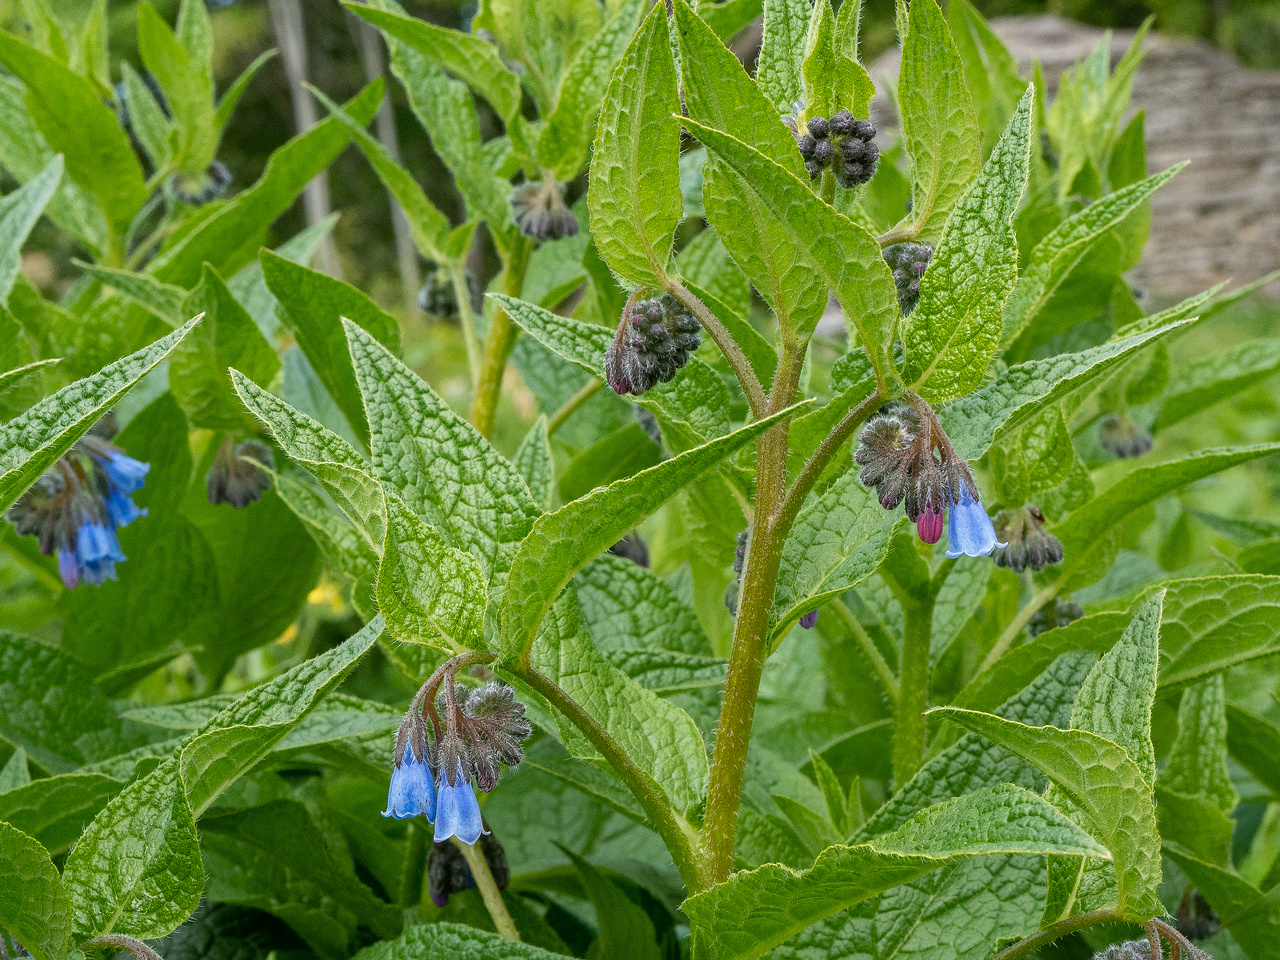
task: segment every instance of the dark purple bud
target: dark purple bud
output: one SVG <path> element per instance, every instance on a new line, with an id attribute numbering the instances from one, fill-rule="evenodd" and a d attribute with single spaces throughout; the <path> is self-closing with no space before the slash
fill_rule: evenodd
<path id="1" fill-rule="evenodd" d="M 1104 449 L 1120 458 L 1135 458 L 1148 452 L 1153 448 L 1154 439 L 1149 432 L 1136 424 L 1126 412 L 1121 415 L 1108 415 L 1102 419 L 1099 429 L 1099 440 Z"/>
<path id="2" fill-rule="evenodd" d="M 917 523 L 917 529 L 918 535 L 922 542 L 929 544 L 936 544 L 940 539 L 944 526 L 944 509 L 931 503 L 920 513 Z"/>
<path id="3" fill-rule="evenodd" d="M 801 155 L 805 160 L 809 160 L 813 158 L 817 142 L 813 136 L 807 134 L 800 137 L 797 142 L 797 146 Z"/>
<path id="4" fill-rule="evenodd" d="M 830 118 L 830 132 L 833 137 L 848 137 L 854 132 L 856 120 L 848 109 L 842 109 Z"/>
<path id="5" fill-rule="evenodd" d="M 650 566 L 647 545 L 637 532 L 633 530 L 609 548 L 608 553 L 630 560 L 639 566 L 646 568 Z"/>
<path id="6" fill-rule="evenodd" d="M 831 132 L 831 128 L 827 120 L 822 117 L 818 116 L 811 119 L 807 122 L 807 126 L 809 134 L 819 141 L 826 140 Z"/>
<path id="7" fill-rule="evenodd" d="M 1048 565 L 1060 563 L 1063 558 L 1063 549 L 1059 540 L 1044 529 L 1045 517 L 1035 505 L 1026 505 L 1019 508 L 1002 510 L 996 516 L 994 526 L 998 540 L 1007 542 L 1007 547 L 997 547 L 992 556 L 997 565 L 1007 567 L 1019 573 L 1026 569 L 1040 570 Z"/>
<path id="8" fill-rule="evenodd" d="M 263 468 L 274 471 L 274 459 L 270 448 L 259 441 L 249 440 L 234 445 L 229 434 L 223 442 L 213 464 L 206 475 L 206 489 L 209 502 L 214 505 L 228 503 L 236 508 L 242 508 L 253 502 L 258 501 L 270 485 L 270 478 Z"/>
<path id="9" fill-rule="evenodd" d="M 830 141 L 820 141 L 815 147 L 813 155 L 813 161 L 822 167 L 826 167 L 832 163 L 835 157 L 835 149 Z"/>
<path id="10" fill-rule="evenodd" d="M 870 141 L 877 135 L 877 130 L 870 120 L 866 119 L 859 119 L 854 122 L 851 135 L 859 140 Z"/>
<path id="11" fill-rule="evenodd" d="M 807 630 L 815 628 L 818 618 L 819 610 L 815 609 L 802 615 L 799 621 L 799 626 Z"/>

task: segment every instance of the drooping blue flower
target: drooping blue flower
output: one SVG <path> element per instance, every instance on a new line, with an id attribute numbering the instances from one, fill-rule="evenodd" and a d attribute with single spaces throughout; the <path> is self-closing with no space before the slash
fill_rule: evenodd
<path id="1" fill-rule="evenodd" d="M 434 840 L 438 843 L 455 836 L 466 844 L 475 844 L 482 834 L 488 833 L 483 824 L 479 804 L 469 777 L 460 761 L 456 769 L 455 783 L 450 783 L 446 774 L 442 770 L 438 787 L 439 798 L 435 823 Z"/>
<path id="2" fill-rule="evenodd" d="M 114 530 L 98 522 L 86 513 L 76 534 L 75 557 L 79 578 L 99 586 L 107 579 L 116 579 L 115 564 L 126 560 Z"/>
<path id="3" fill-rule="evenodd" d="M 70 549 L 60 547 L 57 551 L 57 563 L 60 576 L 65 586 L 70 590 L 79 584 L 79 572 L 74 551 Z"/>
<path id="4" fill-rule="evenodd" d="M 980 503 L 974 499 L 965 483 L 958 484 L 960 500 L 952 504 L 949 513 L 947 558 L 952 559 L 965 555 L 976 557 L 990 555 L 994 549 L 1008 545 L 997 540 L 992 521 Z"/>
<path id="5" fill-rule="evenodd" d="M 437 808 L 436 790 L 428 765 L 417 758 L 411 743 L 406 746 L 405 754 L 401 763 L 393 768 L 389 787 L 387 808 L 381 816 L 404 819 L 419 815 L 425 816 L 429 822 L 435 819 Z"/>
<path id="6" fill-rule="evenodd" d="M 113 488 L 126 494 L 135 492 L 141 488 L 150 469 L 150 464 L 136 460 L 117 448 L 108 444 L 102 444 L 106 448 L 100 455 L 95 451 L 95 462 L 106 474 Z"/>
<path id="7" fill-rule="evenodd" d="M 105 505 L 109 516 L 113 524 L 117 527 L 124 527 L 135 520 L 147 516 L 147 510 L 137 507 L 129 495 L 118 488 L 112 490 L 105 499 Z"/>

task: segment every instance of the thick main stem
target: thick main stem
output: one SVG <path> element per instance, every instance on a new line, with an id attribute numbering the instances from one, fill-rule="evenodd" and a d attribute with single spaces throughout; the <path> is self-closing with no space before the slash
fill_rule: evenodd
<path id="1" fill-rule="evenodd" d="M 515 341 L 516 329 L 514 323 L 503 307 L 495 310 L 481 363 L 479 380 L 470 413 L 470 421 L 486 438 L 491 435 L 506 365 Z M 507 264 L 503 284 L 503 292 L 510 296 L 519 296 L 522 291 L 525 273 L 532 250 L 532 241 L 520 235 L 513 244 Z"/>
<path id="2" fill-rule="evenodd" d="M 462 853 L 474 879 L 483 901 L 499 935 L 507 939 L 520 941 L 521 937 L 498 889 L 486 858 L 479 844 L 467 844 L 453 837 L 454 843 Z"/>
<path id="3" fill-rule="evenodd" d="M 927 729 L 924 714 L 928 706 L 930 671 L 929 660 L 933 598 L 906 597 L 905 591 L 894 589 L 895 594 L 904 608 L 905 626 L 900 674 L 899 695 L 894 714 L 894 730 L 892 762 L 895 785 L 899 788 L 909 780 L 920 767 L 923 759 Z"/>
<path id="4" fill-rule="evenodd" d="M 733 869 L 737 822 L 750 735 L 766 651 L 765 647 L 781 555 L 790 523 L 784 513 L 789 421 L 784 421 L 763 434 L 757 442 L 757 484 L 754 517 L 744 569 L 721 712 L 717 724 L 703 832 L 703 849 L 708 879 L 712 883 L 723 881 Z M 786 340 L 767 406 L 769 414 L 786 408 L 795 396 L 805 353 L 798 345 Z"/>

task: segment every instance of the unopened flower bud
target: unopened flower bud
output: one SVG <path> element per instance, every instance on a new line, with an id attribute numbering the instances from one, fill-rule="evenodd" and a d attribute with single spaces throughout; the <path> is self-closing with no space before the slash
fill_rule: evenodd
<path id="1" fill-rule="evenodd" d="M 813 609 L 802 615 L 798 622 L 800 627 L 804 629 L 813 629 L 816 625 L 818 618 L 819 610 Z"/>
<path id="2" fill-rule="evenodd" d="M 542 241 L 574 236 L 578 233 L 578 222 L 571 210 L 565 205 L 560 186 L 553 178 L 543 181 L 531 181 L 518 186 L 510 197 L 515 222 L 523 235 Z"/>
<path id="3" fill-rule="evenodd" d="M 675 297 L 664 294 L 661 298 L 636 301 L 623 316 L 617 334 L 607 349 L 604 362 L 605 378 L 611 388 L 618 394 L 641 395 L 659 383 L 668 382 L 687 364 L 689 356 L 701 344 L 699 323 Z"/>
<path id="4" fill-rule="evenodd" d="M 998 539 L 1007 541 L 1007 546 L 996 550 L 992 556 L 997 565 L 1007 567 L 1019 573 L 1026 569 L 1040 570 L 1048 565 L 1060 563 L 1063 558 L 1063 549 L 1059 540 L 1044 529 L 1045 517 L 1035 505 L 1026 505 L 1019 508 L 1002 510 L 996 516 L 994 526 Z"/>
<path id="5" fill-rule="evenodd" d="M 830 125 L 826 119 L 820 116 L 815 116 L 807 121 L 807 127 L 809 134 L 817 140 L 822 141 L 827 139 L 831 131 Z"/>
<path id="6" fill-rule="evenodd" d="M 1074 621 L 1081 618 L 1084 614 L 1083 608 L 1076 602 L 1068 598 L 1064 599 L 1060 598 L 1040 608 L 1028 623 L 1028 631 L 1033 638 L 1049 630 L 1065 626 Z"/>
<path id="7" fill-rule="evenodd" d="M 637 532 L 633 530 L 622 539 L 618 541 L 609 548 L 608 553 L 630 560 L 639 566 L 646 568 L 650 565 L 647 545 Z"/>
<path id="8" fill-rule="evenodd" d="M 258 501 L 270 485 L 270 479 L 263 467 L 274 471 L 274 459 L 271 449 L 260 441 L 250 440 L 235 444 L 228 435 L 224 440 L 214 461 L 206 475 L 206 489 L 208 501 L 214 505 L 228 503 L 237 508 L 242 508 L 253 502 Z"/>
<path id="9" fill-rule="evenodd" d="M 1177 930 L 1191 940 L 1201 941 L 1209 939 L 1221 929 L 1220 917 L 1197 888 L 1188 887 L 1180 903 L 1177 914 Z"/>
<path id="10" fill-rule="evenodd" d="M 910 315 L 919 301 L 920 283 L 933 254 L 933 247 L 926 243 L 904 242 L 886 247 L 883 251 L 884 258 L 890 267 L 898 296 L 900 307 L 904 316 Z"/>
<path id="11" fill-rule="evenodd" d="M 170 180 L 170 188 L 174 196 L 183 203 L 194 206 L 199 206 L 210 202 L 224 195 L 231 182 L 231 175 L 225 164 L 215 160 L 202 172 L 193 173 L 185 171 L 180 171 L 173 174 Z"/>
<path id="12" fill-rule="evenodd" d="M 417 304 L 423 312 L 443 320 L 454 319 L 460 315 L 459 305 L 452 279 L 445 269 L 437 269 L 430 274 L 418 294 Z M 472 305 L 476 303 L 479 290 L 475 275 L 468 269 L 465 273 L 465 280 L 468 296 Z"/>
<path id="13" fill-rule="evenodd" d="M 1099 429 L 1099 440 L 1104 449 L 1120 458 L 1134 458 L 1149 452 L 1155 443 L 1150 433 L 1136 424 L 1127 413 L 1119 415 L 1112 414 L 1102 418 Z"/>
<path id="14" fill-rule="evenodd" d="M 936 544 L 941 537 L 944 526 L 944 512 L 943 508 L 930 503 L 926 509 L 922 510 L 917 520 L 917 529 L 918 535 L 922 542 L 929 544 Z"/>

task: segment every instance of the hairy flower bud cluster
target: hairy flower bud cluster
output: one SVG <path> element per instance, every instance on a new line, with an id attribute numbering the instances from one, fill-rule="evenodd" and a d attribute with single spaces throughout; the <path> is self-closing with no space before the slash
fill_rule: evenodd
<path id="1" fill-rule="evenodd" d="M 454 836 L 471 845 L 485 832 L 474 787 L 488 793 L 495 788 L 503 765 L 514 768 L 523 758 L 523 742 L 533 730 L 524 715 L 525 705 L 516 700 L 512 688 L 497 681 L 472 689 L 449 680 L 434 704 L 416 701 L 399 726 L 387 808 L 382 815 L 401 819 L 422 814 L 435 825 L 434 838 L 440 843 Z"/>
<path id="2" fill-rule="evenodd" d="M 869 120 L 855 118 L 846 108 L 828 119 L 820 116 L 811 117 L 807 122 L 807 131 L 797 137 L 797 145 L 811 178 L 817 178 L 828 168 L 833 169 L 837 183 L 846 188 L 852 188 L 867 183 L 874 175 L 879 157 L 879 150 L 873 141 L 877 130 Z"/>
<path id="3" fill-rule="evenodd" d="M 998 538 L 1007 542 L 1007 547 L 999 548 L 992 555 L 997 565 L 1007 567 L 1017 572 L 1029 569 L 1038 571 L 1048 565 L 1061 563 L 1064 554 L 1061 543 L 1055 536 L 1044 529 L 1046 520 L 1042 512 L 1034 505 L 1026 505 L 1018 508 L 1002 510 L 996 516 L 994 526 Z"/>
<path id="4" fill-rule="evenodd" d="M 475 888 L 476 883 L 464 856 L 456 845 L 446 842 L 435 842 L 428 853 L 427 872 L 428 890 L 431 901 L 438 909 L 446 908 L 451 894 Z M 510 870 L 504 847 L 489 833 L 480 837 L 479 845 L 498 891 L 506 890 L 510 881 Z"/>
<path id="5" fill-rule="evenodd" d="M 147 514 L 133 502 L 131 495 L 140 489 L 151 466 L 128 456 L 110 441 L 116 432 L 114 417 L 109 414 L 104 417 L 17 500 L 6 514 L 19 535 L 34 535 L 44 556 L 56 556 L 60 577 L 69 590 L 83 581 L 99 586 L 107 579 L 116 579 L 115 565 L 125 560 L 116 531 Z"/>
<path id="6" fill-rule="evenodd" d="M 225 194 L 231 183 L 231 173 L 222 162 L 214 160 L 204 171 L 197 172 L 179 171 L 173 174 L 169 182 L 170 189 L 176 199 L 185 204 L 196 206 L 203 205 L 221 197 Z"/>
<path id="7" fill-rule="evenodd" d="M 668 294 L 657 298 L 637 301 L 625 310 L 616 335 L 605 353 L 604 368 L 606 382 L 618 394 L 642 395 L 659 383 L 669 382 L 688 361 L 689 354 L 697 349 L 701 342 L 698 322 L 679 300 Z"/>
<path id="8" fill-rule="evenodd" d="M 874 418 L 863 430 L 854 459 L 861 467 L 859 478 L 864 486 L 875 488 L 882 507 L 890 511 L 905 503 L 906 517 L 916 524 L 920 540 L 933 545 L 941 538 L 944 515 L 949 515 L 947 557 L 990 555 L 995 548 L 1008 546 L 998 540 L 989 517 L 980 503 L 977 485 L 967 463 L 957 455 L 931 410 L 917 397 L 908 405 Z"/>
<path id="9" fill-rule="evenodd" d="M 1135 423 L 1127 413 L 1118 415 L 1114 414 L 1103 417 L 1099 427 L 1099 440 L 1104 449 L 1120 458 L 1135 458 L 1148 452 L 1153 448 L 1154 439 L 1150 433 Z"/>
<path id="10" fill-rule="evenodd" d="M 269 446 L 257 440 L 248 440 L 236 444 L 229 435 L 223 441 L 212 465 L 206 475 L 206 489 L 208 501 L 213 505 L 227 503 L 238 509 L 258 500 L 270 485 L 270 478 L 263 468 L 274 471 L 274 456 Z"/>
<path id="11" fill-rule="evenodd" d="M 515 223 L 523 235 L 539 241 L 554 240 L 577 235 L 579 228 L 578 222 L 572 211 L 566 206 L 560 185 L 553 178 L 542 181 L 529 181 L 517 187 L 510 196 Z"/>
<path id="12" fill-rule="evenodd" d="M 925 273 L 933 255 L 933 248 L 930 244 L 921 242 L 904 242 L 884 247 L 883 256 L 891 270 L 903 316 L 908 316 L 915 308 L 919 299 L 921 279 Z"/>
<path id="13" fill-rule="evenodd" d="M 1033 638 L 1050 630 L 1065 626 L 1084 616 L 1083 608 L 1077 603 L 1069 598 L 1060 598 L 1039 609 L 1028 623 L 1028 631 Z"/>
<path id="14" fill-rule="evenodd" d="M 430 274 L 417 296 L 417 304 L 423 312 L 443 320 L 455 319 L 460 316 L 459 304 L 451 278 L 446 270 L 438 269 Z M 473 273 L 468 269 L 465 273 L 467 294 L 472 304 L 476 302 L 479 291 L 478 284 Z"/>

